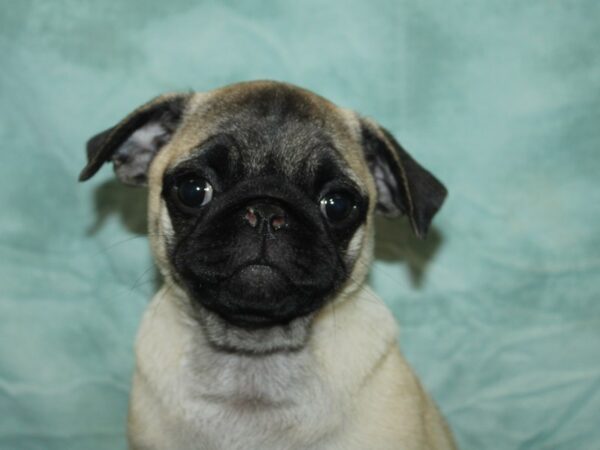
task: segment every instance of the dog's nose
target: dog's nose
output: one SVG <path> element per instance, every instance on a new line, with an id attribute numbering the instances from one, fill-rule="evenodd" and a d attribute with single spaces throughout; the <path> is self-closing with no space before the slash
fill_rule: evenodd
<path id="1" fill-rule="evenodd" d="M 271 231 L 277 231 L 287 226 L 287 216 L 284 209 L 277 205 L 269 203 L 258 203 L 246 207 L 244 218 L 247 224 L 254 228 L 257 228 L 261 229 L 263 225 L 266 225 L 267 229 Z"/>

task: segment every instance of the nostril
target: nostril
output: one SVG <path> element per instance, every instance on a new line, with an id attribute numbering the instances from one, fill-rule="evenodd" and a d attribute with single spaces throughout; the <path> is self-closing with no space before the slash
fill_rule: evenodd
<path id="1" fill-rule="evenodd" d="M 244 216 L 244 218 L 249 225 L 254 228 L 257 224 L 258 223 L 258 219 L 256 211 L 252 207 L 248 207 Z"/>
<path id="2" fill-rule="evenodd" d="M 270 230 L 273 231 L 277 231 L 287 226 L 288 222 L 287 215 L 283 209 L 276 205 L 261 203 L 246 207 L 242 217 L 245 222 L 253 228 L 263 228 L 262 223 L 265 226 L 264 231 Z"/>
<path id="3" fill-rule="evenodd" d="M 281 215 L 273 215 L 271 219 L 271 226 L 274 231 L 276 231 L 286 226 L 287 225 L 285 216 Z"/>

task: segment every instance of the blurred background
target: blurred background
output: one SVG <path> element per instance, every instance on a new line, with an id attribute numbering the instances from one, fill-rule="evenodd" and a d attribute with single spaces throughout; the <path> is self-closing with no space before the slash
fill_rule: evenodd
<path id="1" fill-rule="evenodd" d="M 84 143 L 92 135 L 112 125 L 137 106 L 163 91 L 207 90 L 237 81 L 268 78 L 296 83 L 373 118 L 391 130 L 414 157 L 444 181 L 451 193 L 427 241 L 413 239 L 405 220 L 378 222 L 377 260 L 369 282 L 393 309 L 401 327 L 401 347 L 451 424 L 462 449 L 597 449 L 600 441 L 600 191 L 600 1 L 337 1 L 162 1 L 0 0 L 0 143 L 0 450 L 125 449 L 125 421 L 133 360 L 132 345 L 140 316 L 157 285 L 146 236 L 145 192 L 117 184 L 108 165 L 86 185 L 75 182 L 85 162 Z"/>

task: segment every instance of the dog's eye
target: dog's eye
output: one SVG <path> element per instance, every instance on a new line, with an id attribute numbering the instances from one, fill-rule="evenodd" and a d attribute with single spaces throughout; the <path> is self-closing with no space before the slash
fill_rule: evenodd
<path id="1" fill-rule="evenodd" d="M 189 176 L 182 179 L 175 185 L 175 196 L 178 202 L 183 206 L 187 208 L 196 209 L 205 205 L 211 201 L 213 194 L 213 186 L 204 179 L 194 176 Z"/>
<path id="2" fill-rule="evenodd" d="M 350 195 L 343 193 L 331 193 L 323 197 L 320 201 L 320 207 L 321 211 L 328 220 L 333 223 L 341 222 L 349 216 L 357 207 L 357 206 L 353 199 Z"/>

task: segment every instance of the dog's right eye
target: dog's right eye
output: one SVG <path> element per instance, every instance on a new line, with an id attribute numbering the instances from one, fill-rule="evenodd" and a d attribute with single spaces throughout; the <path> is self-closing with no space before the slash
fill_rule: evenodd
<path id="1" fill-rule="evenodd" d="M 332 193 L 323 197 L 320 201 L 320 209 L 324 216 L 332 223 L 340 223 L 350 216 L 351 213 L 357 209 L 357 206 L 353 199 L 348 194 L 342 193 Z"/>
<path id="2" fill-rule="evenodd" d="M 174 186 L 174 196 L 178 204 L 184 209 L 190 209 L 194 210 L 202 207 L 211 201 L 213 194 L 213 186 L 205 180 L 196 176 L 189 176 L 179 180 Z"/>

